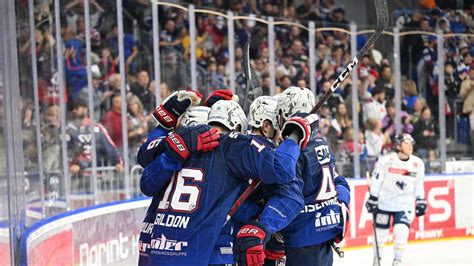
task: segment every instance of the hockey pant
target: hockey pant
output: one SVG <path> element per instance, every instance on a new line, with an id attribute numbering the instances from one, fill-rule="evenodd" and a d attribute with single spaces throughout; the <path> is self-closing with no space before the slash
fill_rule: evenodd
<path id="1" fill-rule="evenodd" d="M 409 234 L 409 228 L 410 224 L 413 219 L 413 215 L 411 211 L 390 212 L 388 211 L 379 210 L 376 215 L 376 228 L 377 240 L 379 248 L 379 254 L 381 255 L 383 252 L 383 246 L 388 239 L 391 217 L 393 221 L 394 247 L 394 259 L 402 261 L 403 256 L 404 252 L 407 242 Z M 374 256 L 376 256 L 375 241 L 373 241 L 373 246 Z"/>
<path id="2" fill-rule="evenodd" d="M 333 265 L 333 252 L 331 246 L 332 240 L 320 244 L 306 247 L 285 247 L 286 261 L 286 266 L 298 266 L 302 265 L 313 266 L 329 266 Z"/>

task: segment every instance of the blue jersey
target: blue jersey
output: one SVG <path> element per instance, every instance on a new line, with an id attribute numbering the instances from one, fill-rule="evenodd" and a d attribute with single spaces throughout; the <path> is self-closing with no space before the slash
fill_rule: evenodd
<path id="1" fill-rule="evenodd" d="M 272 233 L 277 232 L 286 227 L 298 214 L 304 206 L 304 201 L 302 192 L 303 180 L 295 174 L 290 182 L 282 184 L 263 184 L 263 194 L 266 199 L 266 202 L 262 212 L 259 217 L 259 223 L 263 225 Z M 252 135 L 250 136 L 261 145 L 269 145 L 274 148 L 274 144 L 268 141 L 264 136 Z"/>
<path id="2" fill-rule="evenodd" d="M 298 145 L 293 140 L 286 140 L 276 149 L 261 145 L 253 139 L 248 136 L 234 132 L 220 137 L 220 145 L 213 152 L 193 154 L 180 171 L 175 173 L 166 189 L 160 195 L 160 199 L 157 203 L 157 213 L 153 228 L 152 238 L 150 244 L 150 265 L 208 265 L 213 251 L 216 246 L 225 221 L 226 215 L 244 187 L 247 183 L 243 177 L 257 178 L 266 183 L 286 183 L 291 181 L 295 175 L 295 167 L 297 159 L 300 153 Z"/>
<path id="3" fill-rule="evenodd" d="M 342 224 L 340 216 L 340 208 L 338 204 L 338 191 L 344 192 L 343 200 L 347 205 L 349 202 L 348 185 L 344 178 L 338 176 L 335 170 L 335 159 L 330 146 L 327 141 L 319 137 L 317 137 L 309 142 L 307 146 L 302 152 L 297 164 L 297 175 L 302 178 L 304 182 L 303 191 L 305 206 L 298 216 L 282 231 L 285 241 L 285 246 L 292 247 L 301 247 L 319 244 L 335 238 L 337 236 L 342 233 Z"/>
<path id="4" fill-rule="evenodd" d="M 141 145 L 137 155 L 137 161 L 139 165 L 145 168 L 156 158 L 160 155 L 163 151 L 162 145 L 160 145 L 162 140 L 166 137 L 169 132 L 170 131 L 160 126 L 158 126 L 150 132 L 148 137 L 146 141 Z"/>
<path id="5" fill-rule="evenodd" d="M 152 232 L 156 215 L 156 210 L 158 205 L 160 192 L 164 189 L 169 182 L 169 177 L 173 175 L 173 170 L 168 166 L 173 164 L 172 158 L 168 158 L 159 145 L 169 132 L 158 125 L 149 135 L 145 143 L 141 145 L 137 157 L 138 162 L 144 169 L 140 182 L 140 188 L 143 194 L 152 197 L 152 201 L 147 211 L 141 227 L 138 246 L 139 252 L 139 265 L 148 265 L 151 237 Z M 163 176 L 156 176 L 158 172 Z"/>
<path id="6" fill-rule="evenodd" d="M 242 226 L 258 218 L 259 223 L 263 225 L 272 233 L 279 231 L 285 227 L 297 216 L 304 205 L 304 201 L 302 192 L 303 181 L 295 176 L 289 183 L 281 184 L 264 184 L 255 190 L 245 202 L 239 208 L 230 221 L 227 222 L 226 227 L 221 233 L 219 237 L 210 262 L 212 264 L 230 264 L 235 263 L 231 251 L 233 250 L 231 245 L 236 234 Z M 253 140 L 256 146 L 275 148 L 274 144 L 268 141 L 266 137 L 258 135 L 249 135 Z M 243 190 L 239 192 L 239 196 L 242 194 Z"/>

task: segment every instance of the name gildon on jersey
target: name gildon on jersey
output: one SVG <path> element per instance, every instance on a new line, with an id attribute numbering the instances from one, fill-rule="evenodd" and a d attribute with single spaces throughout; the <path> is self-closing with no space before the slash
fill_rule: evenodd
<path id="1" fill-rule="evenodd" d="M 423 161 L 418 157 L 412 154 L 407 161 L 401 161 L 396 153 L 391 153 L 380 158 L 376 164 L 372 176 L 372 183 L 370 191 L 371 195 L 378 196 L 378 208 L 387 211 L 413 211 L 415 198 L 424 198 L 423 182 L 425 169 Z"/>
<path id="2" fill-rule="evenodd" d="M 301 212 L 282 232 L 285 239 L 285 245 L 289 247 L 299 247 L 319 244 L 335 238 L 341 231 L 341 213 L 337 198 L 337 193 L 334 180 L 338 175 L 335 171 L 335 159 L 333 154 L 327 141 L 322 138 L 317 137 L 309 142 L 307 147 L 303 150 L 298 160 L 296 172 L 304 181 L 303 194 L 305 198 L 305 206 Z"/>

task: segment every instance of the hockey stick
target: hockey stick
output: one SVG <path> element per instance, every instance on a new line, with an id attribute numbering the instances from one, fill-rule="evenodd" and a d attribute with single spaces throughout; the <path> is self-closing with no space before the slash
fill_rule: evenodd
<path id="1" fill-rule="evenodd" d="M 246 89 L 243 101 L 242 107 L 243 111 L 247 114 L 248 112 L 247 108 L 249 108 L 248 103 L 249 92 L 251 91 L 254 99 L 262 95 L 262 89 L 259 82 L 255 72 L 253 68 L 250 63 L 249 53 L 250 45 L 248 41 L 244 46 L 243 55 L 242 68 L 243 68 L 246 81 Z"/>
<path id="2" fill-rule="evenodd" d="M 377 23 L 376 28 L 374 33 L 354 58 L 334 82 L 331 86 L 331 90 L 327 91 L 311 111 L 311 113 L 317 113 L 322 106 L 328 99 L 333 92 L 337 89 L 340 83 L 344 80 L 357 64 L 359 60 L 375 42 L 381 35 L 383 31 L 387 26 L 389 17 L 388 16 L 388 10 L 386 0 L 374 0 L 375 5 L 376 9 L 377 19 Z M 255 189 L 259 185 L 260 181 L 259 180 L 255 186 L 249 185 L 249 186 L 234 204 L 231 210 L 235 209 L 233 213 L 229 213 L 227 217 L 226 223 L 235 212 L 240 206 Z M 251 67 L 249 62 L 248 55 L 249 44 L 247 43 L 244 50 L 244 61 L 243 65 L 244 69 L 245 73 L 251 77 Z M 247 86 L 246 95 L 244 98 L 244 106 L 245 108 L 248 90 L 250 86 Z M 248 65 L 248 73 L 245 69 L 246 65 Z M 247 79 L 247 84 L 249 84 L 251 80 Z"/>
<path id="3" fill-rule="evenodd" d="M 237 211 L 238 209 L 243 203 L 250 195 L 252 193 L 259 187 L 261 183 L 260 180 L 253 180 L 245 190 L 240 196 L 237 200 L 233 205 L 227 215 L 224 225 L 224 227 L 227 223 Z"/>
<path id="4" fill-rule="evenodd" d="M 377 260 L 375 265 L 380 266 L 380 258 L 381 260 L 380 254 L 377 236 L 376 229 L 376 212 L 372 213 L 372 217 L 373 221 L 372 221 L 374 236 L 375 245 L 376 255 L 376 260 Z M 370 194 L 370 190 L 371 182 L 369 171 L 367 171 L 366 174 L 367 183 L 369 191 Z"/>
<path id="5" fill-rule="evenodd" d="M 337 253 L 340 258 L 344 258 L 344 251 L 342 251 L 340 247 L 333 242 L 332 241 L 331 246 L 336 253 Z"/>

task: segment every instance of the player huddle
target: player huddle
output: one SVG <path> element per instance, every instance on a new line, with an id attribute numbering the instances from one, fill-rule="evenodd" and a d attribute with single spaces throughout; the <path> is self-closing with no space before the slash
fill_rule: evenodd
<path id="1" fill-rule="evenodd" d="M 153 198 L 142 225 L 139 242 L 139 265 L 260 265 L 273 265 L 286 256 L 286 265 L 332 265 L 333 258 L 331 246 L 343 239 L 349 216 L 348 209 L 350 197 L 349 187 L 345 179 L 335 171 L 335 158 L 326 140 L 317 134 L 318 116 L 309 113 L 315 104 L 314 95 L 308 88 L 290 87 L 282 93 L 273 97 L 263 96 L 256 98 L 250 107 L 248 119 L 230 91 L 220 90 L 213 92 L 200 107 L 201 94 L 194 91 L 178 91 L 169 96 L 153 113 L 159 124 L 140 148 L 137 159 L 144 169 L 140 182 L 142 192 Z M 230 217 L 229 211 L 249 185 L 250 181 L 263 183 Z"/>

